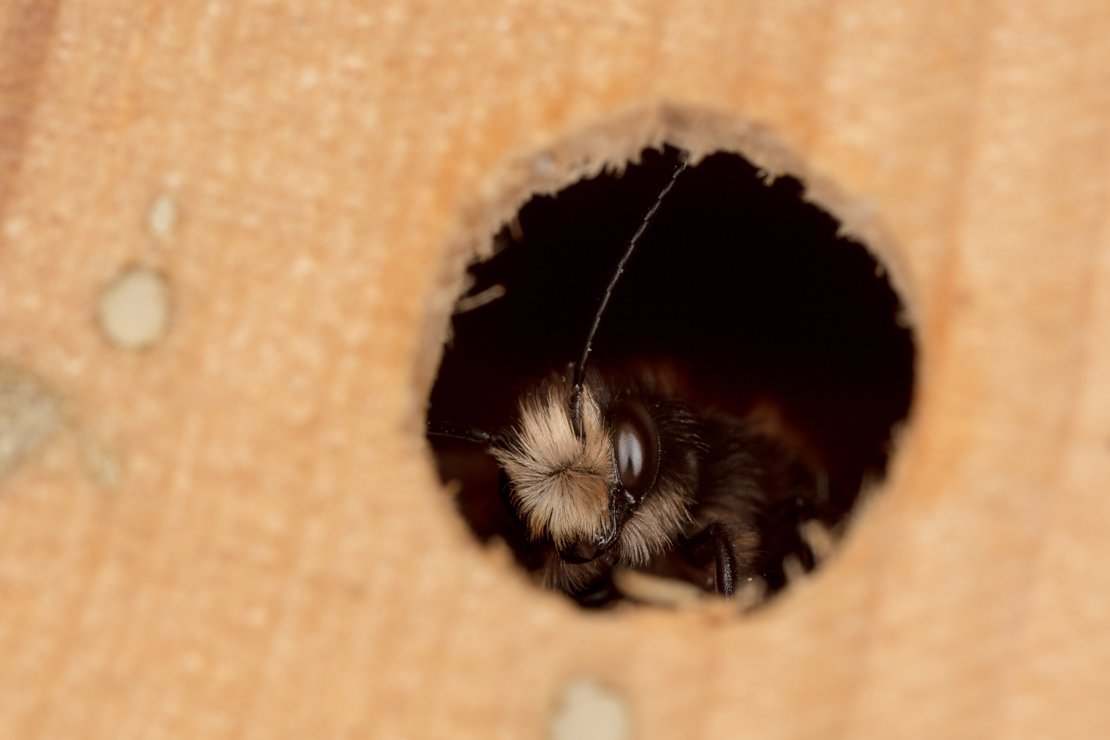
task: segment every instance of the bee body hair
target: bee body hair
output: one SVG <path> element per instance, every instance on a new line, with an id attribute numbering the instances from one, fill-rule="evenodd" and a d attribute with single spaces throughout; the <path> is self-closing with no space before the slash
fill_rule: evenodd
<path id="1" fill-rule="evenodd" d="M 561 374 L 550 377 L 520 402 L 519 423 L 504 435 L 504 446 L 491 451 L 510 480 L 509 503 L 533 547 L 540 553 L 538 569 L 545 586 L 574 595 L 611 587 L 611 574 L 618 569 L 638 569 L 684 579 L 713 590 L 717 577 L 712 536 L 725 537 L 735 555 L 733 579 L 761 579 L 776 589 L 784 583 L 781 561 L 800 545 L 790 540 L 790 552 L 782 550 L 780 538 L 766 539 L 761 533 L 773 531 L 785 514 L 798 522 L 811 507 L 814 475 L 811 467 L 756 419 L 739 417 L 687 403 L 674 379 L 657 367 L 611 376 L 592 369 L 586 376 L 583 394 L 584 438 L 574 436 L 567 408 L 572 386 Z M 598 538 L 608 522 L 607 489 L 614 476 L 612 426 L 607 410 L 630 397 L 645 406 L 659 432 L 659 469 L 653 486 L 624 524 L 617 542 L 603 556 L 581 563 L 567 562 L 558 552 L 570 542 Z"/>
<path id="2" fill-rule="evenodd" d="M 638 243 L 687 166 L 682 160 L 647 212 L 614 267 L 574 364 L 541 380 L 520 397 L 512 427 L 495 433 L 446 423 L 429 423 L 428 434 L 479 443 L 496 461 L 500 471 L 501 500 L 512 530 L 506 538 L 521 561 L 549 587 L 569 594 L 583 604 L 599 604 L 619 596 L 612 575 L 630 569 L 676 578 L 731 597 L 739 585 L 761 579 L 770 593 L 784 585 L 788 559 L 811 567 L 813 558 L 799 532 L 804 521 L 817 513 L 821 489 L 814 468 L 792 447 L 752 418 L 740 417 L 697 400 L 668 362 L 645 362 L 603 370 L 590 363 L 592 347 L 605 311 Z"/>

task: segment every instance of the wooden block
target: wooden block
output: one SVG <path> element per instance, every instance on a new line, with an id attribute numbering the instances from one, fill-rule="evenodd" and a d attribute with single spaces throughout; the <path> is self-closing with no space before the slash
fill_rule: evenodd
<path id="1" fill-rule="evenodd" d="M 634 737 L 1097 737 L 1110 722 L 1103 695 L 1110 649 L 1106 522 L 1110 521 L 1110 170 L 1110 5 L 1097 2 L 662 2 L 522 3 L 482 0 L 462 10 L 415 0 L 142 4 L 10 1 L 0 11 L 0 403 L 0 679 L 0 737 L 533 737 L 564 726 L 578 705 L 602 727 Z M 724 608 L 582 613 L 557 595 L 535 591 L 501 553 L 474 544 L 435 475 L 422 433 L 423 412 L 465 263 L 524 199 L 665 140 L 699 152 L 723 146 L 806 179 L 812 196 L 878 252 L 904 294 L 921 341 L 917 401 L 893 468 L 831 563 L 765 610 L 743 618 Z M 125 330 L 111 319 L 122 289 L 125 300 Z"/>

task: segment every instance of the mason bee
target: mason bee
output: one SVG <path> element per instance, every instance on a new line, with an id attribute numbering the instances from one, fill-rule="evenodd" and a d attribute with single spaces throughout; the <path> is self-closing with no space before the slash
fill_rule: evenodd
<path id="1" fill-rule="evenodd" d="M 677 580 L 729 597 L 750 583 L 768 595 L 784 587 L 791 570 L 813 569 L 817 557 L 806 525 L 835 526 L 827 475 L 801 445 L 777 423 L 773 414 L 739 413 L 699 399 L 681 370 L 659 357 L 597 364 L 592 361 L 595 338 L 640 242 L 689 166 L 681 159 L 638 225 L 612 270 L 573 362 L 544 376 L 519 394 L 511 423 L 494 431 L 433 418 L 426 429 L 432 439 L 452 438 L 479 446 L 497 464 L 499 516 L 509 523 L 501 530 L 523 564 L 538 575 L 546 587 L 566 593 L 583 605 L 600 605 L 622 596 L 617 576 L 627 568 Z"/>

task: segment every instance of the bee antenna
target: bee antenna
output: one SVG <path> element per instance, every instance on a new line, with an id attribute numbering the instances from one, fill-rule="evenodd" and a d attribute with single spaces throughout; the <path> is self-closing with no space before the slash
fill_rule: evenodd
<path id="1" fill-rule="evenodd" d="M 581 418 L 582 412 L 581 393 L 584 381 L 587 363 L 592 348 L 592 344 L 615 287 L 622 275 L 627 263 L 656 213 L 682 173 L 687 169 L 687 162 L 684 157 L 676 167 L 670 179 L 660 192 L 633 235 L 612 274 L 595 313 L 579 358 L 575 365 L 572 383 L 572 393 L 570 402 L 572 423 L 577 436 L 580 440 L 584 434 Z"/>
<path id="2" fill-rule="evenodd" d="M 426 432 L 430 436 L 444 437 L 474 442 L 488 446 L 504 447 L 504 438 L 500 435 L 469 427 L 447 423 L 437 422 L 428 422 Z"/>

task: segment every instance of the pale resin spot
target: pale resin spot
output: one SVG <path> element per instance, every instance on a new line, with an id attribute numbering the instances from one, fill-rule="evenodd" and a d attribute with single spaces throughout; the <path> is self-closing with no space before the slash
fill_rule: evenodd
<path id="1" fill-rule="evenodd" d="M 101 328 L 108 339 L 118 346 L 129 349 L 137 349 L 150 346 L 162 338 L 166 331 L 169 318 L 169 287 L 164 277 L 153 270 L 143 267 L 132 267 L 120 274 L 102 293 L 96 310 Z"/>
<path id="2" fill-rule="evenodd" d="M 551 718 L 550 737 L 554 740 L 621 740 L 629 737 L 629 713 L 626 701 L 612 690 L 589 678 L 577 678 L 569 680 L 564 687 L 558 703 Z"/>

